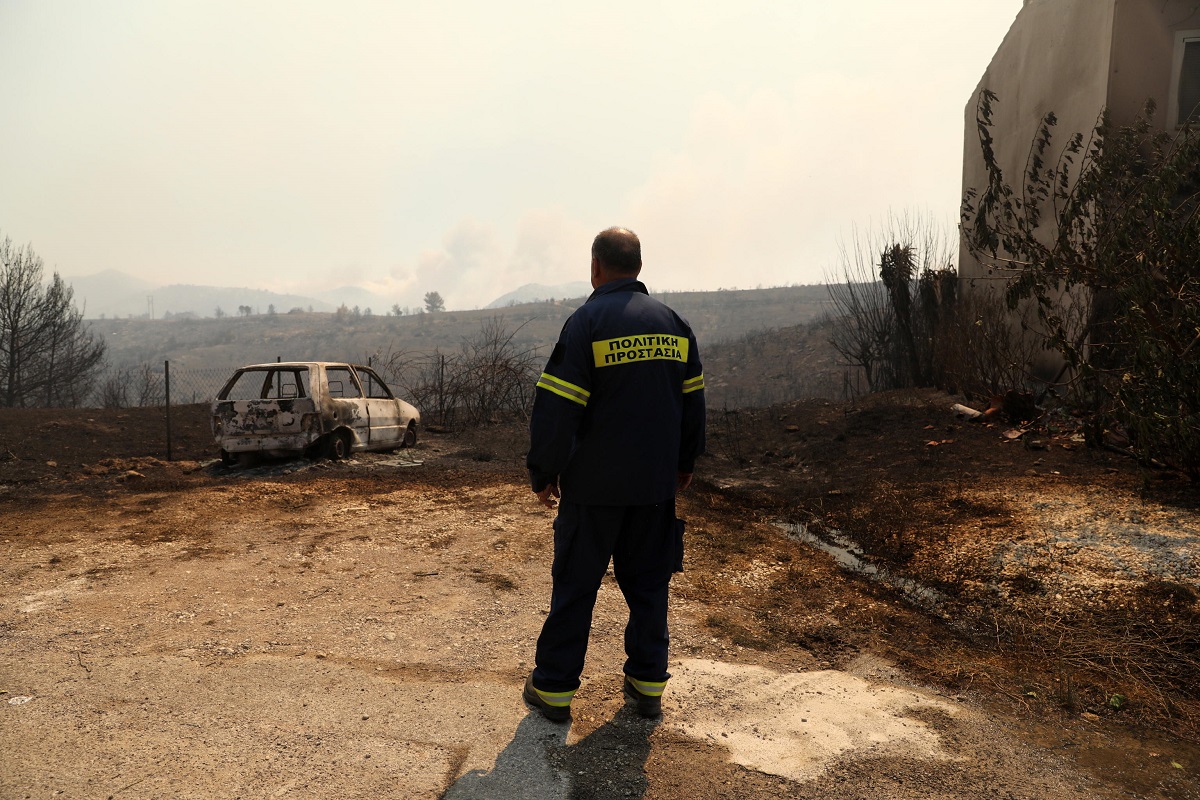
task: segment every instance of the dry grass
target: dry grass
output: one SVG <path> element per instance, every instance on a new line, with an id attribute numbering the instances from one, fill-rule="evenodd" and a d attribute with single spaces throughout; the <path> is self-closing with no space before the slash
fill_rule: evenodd
<path id="1" fill-rule="evenodd" d="M 997 615 L 990 620 L 997 635 L 997 649 L 1017 666 L 1037 676 L 1034 683 L 1044 691 L 1045 697 L 1068 710 L 1123 715 L 1141 723 L 1161 727 L 1183 737 L 1195 737 L 1200 731 L 1200 612 L 1194 609 L 1184 616 L 1156 622 L 1144 614 L 1103 615 L 1066 617 L 1043 613 Z"/>

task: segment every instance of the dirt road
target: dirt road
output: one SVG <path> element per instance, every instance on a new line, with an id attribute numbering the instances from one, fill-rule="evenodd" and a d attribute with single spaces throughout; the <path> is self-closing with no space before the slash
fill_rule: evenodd
<path id="1" fill-rule="evenodd" d="M 919 682 L 893 658 L 898 646 L 921 652 L 923 631 L 940 625 L 893 594 L 843 573 L 833 560 L 795 540 L 709 484 L 683 501 L 690 532 L 687 571 L 672 584 L 672 678 L 661 724 L 650 724 L 623 710 L 620 692 L 622 601 L 615 585 L 606 580 L 597 606 L 592 648 L 570 726 L 549 724 L 522 706 L 519 692 L 549 599 L 550 514 L 532 501 L 509 446 L 434 437 L 401 454 L 228 472 L 212 464 L 129 459 L 52 470 L 53 477 L 0 485 L 0 797 L 569 798 L 1197 798 L 1195 746 L 1078 714 L 1040 718 L 994 692 Z M 768 637 L 773 611 L 794 635 Z M 755 641 L 742 623 L 745 614 L 763 621 Z M 797 596 L 781 606 L 781 580 Z"/>

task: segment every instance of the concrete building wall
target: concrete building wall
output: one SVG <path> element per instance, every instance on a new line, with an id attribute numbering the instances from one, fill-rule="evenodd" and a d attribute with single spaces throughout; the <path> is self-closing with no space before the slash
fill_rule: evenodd
<path id="1" fill-rule="evenodd" d="M 1009 185 L 1020 186 L 1030 146 L 1045 114 L 1056 113 L 1055 142 L 1061 147 L 1073 133 L 1091 131 L 1107 102 L 1115 16 L 1114 7 L 1117 2 L 1161 3 L 1157 0 L 1027 0 L 965 108 L 963 191 L 986 186 L 986 173 L 982 159 L 976 123 L 978 94 L 986 88 L 999 97 L 994 109 L 992 134 L 997 157 Z M 960 276 L 966 281 L 987 277 L 987 271 L 964 250 L 960 253 Z"/>
<path id="2" fill-rule="evenodd" d="M 1058 118 L 1052 150 L 1056 155 L 1074 133 L 1090 134 L 1103 110 L 1108 109 L 1113 124 L 1130 124 L 1151 98 L 1157 103 L 1153 124 L 1160 129 L 1175 131 L 1175 118 L 1171 116 L 1180 33 L 1200 33 L 1200 6 L 1196 0 L 1027 0 L 966 107 L 963 182 L 963 192 L 987 185 L 976 125 L 976 109 L 979 92 L 987 88 L 997 95 L 992 132 L 996 154 L 1008 185 L 1020 188 L 1030 145 L 1045 114 L 1053 111 Z M 1003 287 L 1009 272 L 997 270 L 994 275 L 961 247 L 959 268 L 963 293 Z M 1035 375 L 1050 381 L 1061 373 L 1062 360 L 1048 352 L 1033 365 Z M 1078 291 L 1060 296 L 1062 306 L 1087 307 L 1087 294 Z M 1045 216 L 1038 234 L 1048 240 L 1054 233 Z"/>
<path id="3" fill-rule="evenodd" d="M 978 93 L 987 88 L 997 94 L 993 133 L 997 155 L 1009 184 L 1017 186 L 1033 138 L 1044 115 L 1051 110 L 1059 117 L 1054 139 L 1060 146 L 1074 133 L 1089 134 L 1103 109 L 1107 108 L 1115 125 L 1129 124 L 1151 98 L 1156 102 L 1155 127 L 1174 131 L 1173 121 L 1169 120 L 1178 35 L 1183 32 L 1200 32 L 1200 8 L 1195 0 L 1027 0 L 965 108 L 963 191 L 984 186 L 986 179 L 975 122 Z M 986 270 L 963 250 L 960 254 L 960 275 L 967 281 L 986 276 Z"/>

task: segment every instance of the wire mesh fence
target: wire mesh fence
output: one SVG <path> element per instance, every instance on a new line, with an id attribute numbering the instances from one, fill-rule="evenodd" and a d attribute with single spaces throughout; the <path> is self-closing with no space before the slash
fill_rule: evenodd
<path id="1" fill-rule="evenodd" d="M 109 367 L 99 373 L 83 407 L 118 408 L 164 406 L 169 401 L 171 405 L 210 403 L 233 373 L 235 367 L 205 368 L 180 368 L 167 362 L 154 364 L 146 363 L 131 366 Z"/>

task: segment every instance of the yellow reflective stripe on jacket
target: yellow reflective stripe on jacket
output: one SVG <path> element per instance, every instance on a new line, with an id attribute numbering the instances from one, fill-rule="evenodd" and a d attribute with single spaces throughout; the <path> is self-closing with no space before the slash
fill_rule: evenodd
<path id="1" fill-rule="evenodd" d="M 581 405 L 586 406 L 591 393 L 580 387 L 552 376 L 547 373 L 542 373 L 536 386 L 544 389 Z"/>
<path id="2" fill-rule="evenodd" d="M 705 387 L 703 374 L 691 379 L 685 380 L 683 383 L 683 393 L 685 394 L 706 388 Z"/>
<path id="3" fill-rule="evenodd" d="M 593 342 L 592 347 L 595 367 L 604 367 L 650 360 L 670 360 L 687 363 L 689 350 L 689 342 L 686 336 L 666 334 L 642 334 Z"/>
<path id="4" fill-rule="evenodd" d="M 561 692 L 548 692 L 532 687 L 537 694 L 546 704 L 556 707 L 568 707 L 572 701 L 575 691 Z"/>
<path id="5" fill-rule="evenodd" d="M 660 682 L 647 682 L 638 680 L 627 676 L 628 680 L 639 693 L 646 696 L 655 697 L 660 697 L 663 693 L 666 685 L 666 681 Z"/>

